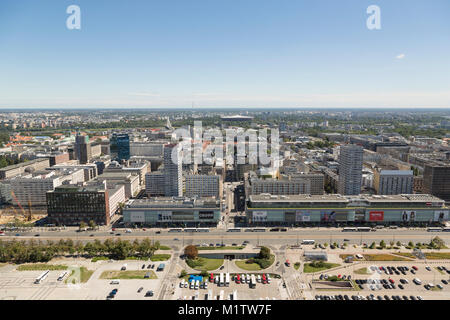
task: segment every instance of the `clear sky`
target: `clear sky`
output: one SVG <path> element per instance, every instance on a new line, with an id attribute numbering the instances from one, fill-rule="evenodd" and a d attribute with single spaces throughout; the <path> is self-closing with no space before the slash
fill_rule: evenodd
<path id="1" fill-rule="evenodd" d="M 450 0 L 444 0 L 153 0 L 0 0 L 0 107 L 191 107 L 192 103 L 198 107 L 450 107 Z M 81 30 L 66 29 L 67 7 L 73 3 L 81 7 Z M 367 7 L 374 4 L 381 8 L 381 30 L 367 30 Z"/>

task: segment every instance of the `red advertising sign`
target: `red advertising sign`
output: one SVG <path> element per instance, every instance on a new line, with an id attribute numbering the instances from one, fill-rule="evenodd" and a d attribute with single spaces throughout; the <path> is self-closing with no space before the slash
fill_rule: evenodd
<path id="1" fill-rule="evenodd" d="M 384 212 L 382 211 L 372 211 L 370 212 L 369 213 L 369 221 L 383 221 L 384 217 Z"/>

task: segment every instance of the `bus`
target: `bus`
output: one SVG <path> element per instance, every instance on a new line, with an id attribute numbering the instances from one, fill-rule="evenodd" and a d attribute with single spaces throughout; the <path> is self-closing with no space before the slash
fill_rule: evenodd
<path id="1" fill-rule="evenodd" d="M 450 232 L 450 227 L 444 227 L 442 230 L 442 232 Z"/>
<path id="2" fill-rule="evenodd" d="M 256 288 L 256 278 L 254 274 L 252 274 L 251 277 L 250 284 L 250 288 L 254 288 L 252 289 Z"/>
<path id="3" fill-rule="evenodd" d="M 198 230 L 195 228 L 186 228 L 185 227 L 184 232 L 195 232 Z"/>
<path id="4" fill-rule="evenodd" d="M 315 244 L 315 240 L 302 240 L 302 244 L 305 245 L 313 245 Z"/>
<path id="5" fill-rule="evenodd" d="M 184 230 L 181 228 L 172 228 L 167 231 L 169 232 L 181 232 Z"/>
<path id="6" fill-rule="evenodd" d="M 355 227 L 346 227 L 342 229 L 342 232 L 356 232 L 357 230 L 357 228 Z"/>
<path id="7" fill-rule="evenodd" d="M 208 232 L 211 230 L 208 228 L 197 228 L 196 231 L 199 232 Z"/>
<path id="8" fill-rule="evenodd" d="M 227 229 L 227 232 L 241 232 L 242 229 L 240 228 L 231 228 Z"/>
<path id="9" fill-rule="evenodd" d="M 266 232 L 266 228 L 253 228 L 253 232 Z"/>
<path id="10" fill-rule="evenodd" d="M 224 285 L 224 274 L 222 273 L 220 273 L 219 278 L 219 287 L 225 286 Z"/>
<path id="11" fill-rule="evenodd" d="M 371 228 L 369 227 L 358 227 L 357 230 L 359 232 L 370 232 L 371 230 Z"/>
<path id="12" fill-rule="evenodd" d="M 428 230 L 426 231 L 431 232 L 440 232 L 444 230 L 440 227 L 430 227 L 426 229 Z"/>
<path id="13" fill-rule="evenodd" d="M 230 285 L 230 274 L 228 273 L 226 273 L 225 278 L 225 286 L 229 287 L 228 286 Z"/>
<path id="14" fill-rule="evenodd" d="M 44 280 L 46 279 L 48 275 L 50 270 L 47 270 L 40 275 L 40 276 L 35 279 L 35 284 L 39 284 Z"/>

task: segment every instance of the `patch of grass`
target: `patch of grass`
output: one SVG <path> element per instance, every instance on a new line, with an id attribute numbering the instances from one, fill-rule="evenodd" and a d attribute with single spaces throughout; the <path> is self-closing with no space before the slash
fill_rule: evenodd
<path id="1" fill-rule="evenodd" d="M 151 270 L 130 270 L 120 271 L 114 270 L 116 271 L 105 271 L 100 275 L 100 279 L 153 279 L 157 279 L 157 277 L 155 273 Z M 150 277 L 148 278 L 144 278 L 144 276 L 148 273 L 150 273 Z"/>
<path id="2" fill-rule="evenodd" d="M 354 271 L 355 274 L 364 275 L 371 274 L 368 271 L 367 267 L 363 267 L 365 268 L 361 268 Z"/>
<path id="3" fill-rule="evenodd" d="M 170 259 L 171 255 L 169 254 L 155 254 L 149 258 L 151 259 L 149 260 L 154 261 L 166 261 Z"/>
<path id="4" fill-rule="evenodd" d="M 172 248 L 168 246 L 161 245 L 159 248 L 159 250 L 172 250 Z"/>
<path id="5" fill-rule="evenodd" d="M 69 266 L 63 265 L 54 265 L 42 263 L 36 263 L 32 264 L 26 264 L 18 266 L 17 269 L 19 271 L 36 271 L 55 270 L 67 270 Z"/>
<path id="6" fill-rule="evenodd" d="M 425 253 L 424 252 L 426 259 L 434 260 L 445 259 L 450 259 L 450 252 L 427 252 L 429 253 Z"/>
<path id="7" fill-rule="evenodd" d="M 256 258 L 244 260 L 238 260 L 234 263 L 241 269 L 250 271 L 263 270 L 268 268 L 273 264 L 275 260 L 275 256 L 271 254 L 270 259 L 258 259 Z"/>
<path id="8" fill-rule="evenodd" d="M 410 261 L 410 260 L 399 256 L 395 256 L 390 254 L 363 254 L 365 260 L 370 261 Z"/>
<path id="9" fill-rule="evenodd" d="M 294 265 L 295 270 L 298 270 L 300 268 L 301 264 L 300 262 L 296 262 Z"/>
<path id="10" fill-rule="evenodd" d="M 197 247 L 198 250 L 241 250 L 245 248 L 245 246 L 233 246 L 215 247 L 211 247 L 207 246 L 209 247 Z"/>
<path id="11" fill-rule="evenodd" d="M 340 266 L 340 264 L 333 263 L 329 263 L 320 261 L 318 262 L 313 262 L 304 264 L 304 273 L 312 273 L 330 269 L 336 267 Z"/>
<path id="12" fill-rule="evenodd" d="M 393 253 L 393 255 L 397 255 L 401 256 L 415 259 L 417 257 L 415 256 L 411 253 L 403 252 L 395 252 L 397 253 Z"/>
<path id="13" fill-rule="evenodd" d="M 191 259 L 187 259 L 186 262 L 190 267 L 196 270 L 203 271 L 203 270 L 207 271 L 214 270 L 218 269 L 223 263 L 223 259 L 213 259 L 201 257 L 196 258 L 195 260 Z"/>
<path id="14" fill-rule="evenodd" d="M 93 270 L 89 270 L 85 267 L 80 267 L 80 274 L 81 272 L 80 278 L 80 282 L 82 283 L 86 283 L 90 278 L 94 272 Z"/>
<path id="15" fill-rule="evenodd" d="M 104 260 L 109 260 L 109 258 L 104 256 L 99 256 L 101 257 L 95 257 L 91 259 L 91 262 L 103 261 Z"/>

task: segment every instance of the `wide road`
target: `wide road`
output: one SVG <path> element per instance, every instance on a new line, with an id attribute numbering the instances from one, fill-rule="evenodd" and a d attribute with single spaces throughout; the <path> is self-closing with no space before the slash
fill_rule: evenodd
<path id="1" fill-rule="evenodd" d="M 235 243 L 239 244 L 246 240 L 253 244 L 265 245 L 274 244 L 279 245 L 296 244 L 306 239 L 310 240 L 314 240 L 318 243 L 330 243 L 334 242 L 341 243 L 346 239 L 351 244 L 356 244 L 376 242 L 383 240 L 388 243 L 391 241 L 406 243 L 410 241 L 417 242 L 429 242 L 433 237 L 438 236 L 443 239 L 446 243 L 450 244 L 450 232 L 428 232 L 422 229 L 420 230 L 400 229 L 392 230 L 379 230 L 375 232 L 342 232 L 342 229 L 336 228 L 324 228 L 318 229 L 309 228 L 296 230 L 290 229 L 286 232 L 230 232 L 215 230 L 203 233 L 173 232 L 169 232 L 164 230 L 159 233 L 152 231 L 133 230 L 132 233 L 126 233 L 122 230 L 111 233 L 107 231 L 95 231 L 77 232 L 73 230 L 57 231 L 49 231 L 21 232 L 19 236 L 15 236 L 15 232 L 7 232 L 6 236 L 2 236 L 0 239 L 9 240 L 13 239 L 20 240 L 30 239 L 41 240 L 50 240 L 69 239 L 84 241 L 92 241 L 96 239 L 103 240 L 110 238 L 129 240 L 149 238 L 152 240 L 159 240 L 162 244 L 173 245 L 184 245 L 187 243 L 199 244 L 204 243 L 223 243 L 228 244 Z"/>

